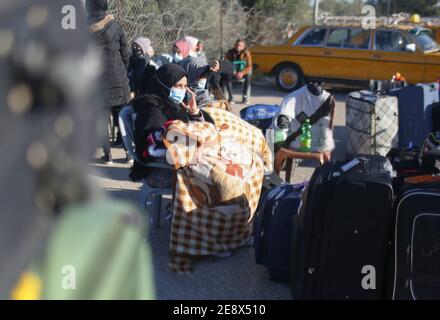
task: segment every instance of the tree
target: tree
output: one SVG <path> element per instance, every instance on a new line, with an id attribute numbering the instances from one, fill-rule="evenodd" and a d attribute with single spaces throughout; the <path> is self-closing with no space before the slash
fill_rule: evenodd
<path id="1" fill-rule="evenodd" d="M 326 0 L 320 2 L 320 7 L 319 5 L 320 12 L 327 12 L 335 16 L 358 16 L 362 15 L 362 8 L 366 3 L 366 1 L 360 0 Z"/>
<path id="2" fill-rule="evenodd" d="M 378 14 L 383 15 L 387 14 L 388 1 L 390 1 L 390 5 L 391 13 L 397 13 L 404 12 L 412 14 L 417 13 L 423 16 L 435 16 L 440 14 L 440 9 L 437 4 L 438 4 L 438 0 L 378 0 L 377 3 Z"/>
<path id="3" fill-rule="evenodd" d="M 300 21 L 302 22 L 311 19 L 311 8 L 308 0 L 241 0 L 241 4 L 245 7 L 261 12 L 268 16 L 278 17 L 289 20 L 294 21 Z"/>

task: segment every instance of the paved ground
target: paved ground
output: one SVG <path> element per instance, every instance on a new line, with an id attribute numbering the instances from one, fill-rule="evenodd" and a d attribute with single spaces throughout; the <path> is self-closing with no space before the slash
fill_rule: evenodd
<path id="1" fill-rule="evenodd" d="M 167 264 L 169 260 L 169 244 L 170 222 L 165 213 L 162 213 L 162 228 L 151 230 L 150 243 L 153 249 L 157 295 L 158 299 L 184 299 L 188 300 L 211 299 L 255 299 L 259 300 L 290 299 L 290 291 L 287 285 L 276 283 L 269 281 L 266 269 L 255 264 L 254 250 L 250 248 L 236 250 L 231 257 L 226 259 L 214 258 L 205 258 L 194 263 L 195 271 L 192 275 L 178 275 L 170 272 Z M 95 171 L 92 175 L 110 196 L 136 203 L 140 184 L 129 182 L 128 177 L 128 166 L 124 163 L 125 155 L 121 149 L 114 149 L 115 164 L 109 167 L 98 165 L 93 165 Z M 335 158 L 343 158 L 345 143 L 345 108 L 344 104 L 347 90 L 331 90 L 337 99 L 337 104 L 335 124 L 335 134 L 337 146 L 335 153 Z M 258 103 L 279 104 L 285 94 L 279 91 L 272 82 L 254 85 L 252 103 Z M 293 182 L 299 182 L 309 179 L 314 169 L 313 164 L 303 163 L 295 171 Z M 245 106 L 236 103 L 233 107 L 236 113 Z M 237 95 L 235 101 L 241 101 L 241 97 Z M 239 88 L 234 89 L 238 92 Z"/>

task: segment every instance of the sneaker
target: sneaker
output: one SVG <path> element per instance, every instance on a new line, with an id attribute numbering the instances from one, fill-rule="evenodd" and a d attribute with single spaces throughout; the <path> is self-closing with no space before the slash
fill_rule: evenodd
<path id="1" fill-rule="evenodd" d="M 122 147 L 123 146 L 123 142 L 121 134 L 118 131 L 117 137 L 114 143 L 114 146 L 118 147 Z"/>
<path id="2" fill-rule="evenodd" d="M 243 104 L 248 105 L 249 105 L 249 101 L 247 97 L 244 97 L 242 101 Z"/>
<path id="3" fill-rule="evenodd" d="M 110 155 L 105 155 L 99 159 L 101 162 L 107 165 L 109 165 L 113 164 L 112 156 Z"/>
<path id="4" fill-rule="evenodd" d="M 130 165 L 133 165 L 134 163 L 134 161 L 131 157 L 127 151 L 126 153 L 126 163 Z"/>
<path id="5" fill-rule="evenodd" d="M 214 256 L 220 258 L 227 258 L 231 256 L 232 252 L 231 251 L 227 251 L 225 252 L 220 252 L 213 255 Z"/>
<path id="6" fill-rule="evenodd" d="M 230 106 L 234 105 L 236 103 L 232 100 L 228 102 Z"/>

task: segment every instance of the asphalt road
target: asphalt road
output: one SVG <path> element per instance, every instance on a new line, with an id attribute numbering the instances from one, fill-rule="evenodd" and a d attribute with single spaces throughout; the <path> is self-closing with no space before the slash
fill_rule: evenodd
<path id="1" fill-rule="evenodd" d="M 265 268 L 256 264 L 253 247 L 236 250 L 231 257 L 225 259 L 210 257 L 204 258 L 194 263 L 195 272 L 189 275 L 181 275 L 171 272 L 168 267 L 169 257 L 169 238 L 171 222 L 163 209 L 162 214 L 162 227 L 158 229 L 152 229 L 149 241 L 152 248 L 155 273 L 157 299 L 181 299 L 185 300 L 222 299 L 231 300 L 240 299 L 264 300 L 291 299 L 289 285 L 271 282 Z M 113 149 L 115 164 L 111 166 L 105 166 L 94 164 L 92 175 L 99 185 L 112 197 L 137 203 L 138 192 L 140 184 L 128 181 L 128 166 L 124 163 L 125 155 L 121 149 Z M 345 138 L 345 100 L 348 90 L 331 90 L 337 100 L 334 131 L 336 143 L 334 158 L 340 159 L 344 157 Z M 250 103 L 279 104 L 286 93 L 278 91 L 273 81 L 262 84 L 255 84 L 253 88 L 253 96 Z M 315 164 L 305 162 L 296 168 L 293 179 L 294 182 L 300 182 L 309 179 L 314 170 Z M 236 113 L 245 106 L 236 103 L 233 108 Z M 241 101 L 241 96 L 235 95 L 235 101 Z M 241 89 L 235 87 L 234 91 L 238 93 Z"/>

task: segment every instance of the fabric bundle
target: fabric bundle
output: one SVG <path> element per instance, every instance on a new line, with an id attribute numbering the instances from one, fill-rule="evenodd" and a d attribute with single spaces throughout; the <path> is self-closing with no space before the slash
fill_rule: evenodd
<path id="1" fill-rule="evenodd" d="M 272 164 L 271 154 L 262 134 L 258 130 L 227 111 L 215 108 L 204 109 L 214 120 L 215 124 L 195 122 L 185 123 L 176 120 L 169 128 L 165 140 L 168 162 L 173 164 L 177 170 L 177 182 L 175 196 L 170 247 L 172 255 L 171 268 L 177 272 L 188 272 L 192 270 L 191 256 L 205 256 L 233 250 L 246 244 L 251 234 L 251 226 L 249 222 L 252 218 L 258 205 L 265 170 L 271 170 Z"/>

